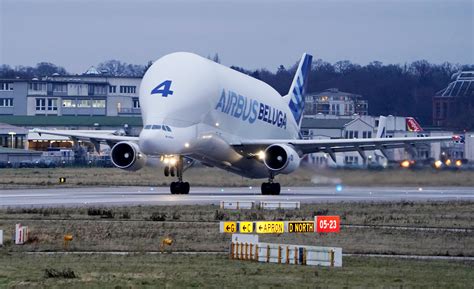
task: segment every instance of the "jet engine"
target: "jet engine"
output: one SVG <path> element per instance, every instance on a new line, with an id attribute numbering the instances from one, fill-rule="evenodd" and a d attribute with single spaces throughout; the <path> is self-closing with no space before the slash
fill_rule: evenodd
<path id="1" fill-rule="evenodd" d="M 114 145 L 111 150 L 110 155 L 112 163 L 118 168 L 131 171 L 135 171 L 140 169 L 144 167 L 147 161 L 146 155 L 141 152 L 138 144 L 132 142 L 128 142 L 124 141 L 125 142 L 120 142 Z"/>
<path id="2" fill-rule="evenodd" d="M 298 154 L 292 146 L 284 144 L 273 144 L 268 147 L 265 151 L 264 163 L 267 168 L 275 172 L 284 174 L 288 174 L 294 171 L 299 167 L 300 163 L 300 158 Z"/>

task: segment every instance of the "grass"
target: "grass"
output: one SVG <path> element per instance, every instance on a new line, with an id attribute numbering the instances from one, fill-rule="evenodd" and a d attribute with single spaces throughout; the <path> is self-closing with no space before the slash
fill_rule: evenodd
<path id="1" fill-rule="evenodd" d="M 311 168 L 302 168 L 292 174 L 277 176 L 277 180 L 284 186 L 311 186 L 332 185 L 338 183 L 355 186 L 389 186 L 393 185 L 402 186 L 474 186 L 474 171 L 438 171 L 430 169 L 418 170 L 389 169 L 380 171 L 366 170 L 322 170 Z M 70 168 L 32 169 L 28 168 L 14 169 L 0 169 L 0 187 L 5 188 L 36 187 L 49 187 L 53 186 L 62 187 L 87 186 L 168 186 L 175 178 L 164 177 L 161 168 L 147 168 L 134 172 L 125 171 L 113 168 Z M 259 186 L 263 180 L 251 180 L 214 168 L 194 167 L 185 172 L 185 179 L 195 186 Z M 67 180 L 66 184 L 58 184 L 59 177 L 65 177 Z"/>
<path id="2" fill-rule="evenodd" d="M 159 251 L 160 241 L 167 236 L 175 240 L 171 250 L 180 251 L 226 251 L 231 236 L 219 233 L 217 222 L 221 220 L 295 220 L 312 219 L 314 215 L 340 215 L 343 224 L 384 225 L 450 228 L 473 228 L 474 220 L 474 202 L 453 202 L 409 203 L 344 203 L 306 204 L 299 210 L 279 210 L 275 211 L 247 210 L 226 211 L 212 205 L 202 206 L 150 206 L 103 208 L 17 208 L 0 210 L 0 229 L 14 228 L 14 223 L 21 223 L 30 227 L 32 242 L 24 246 L 9 245 L 0 250 L 5 252 L 22 251 L 52 251 L 63 250 L 63 238 L 65 234 L 72 234 L 74 238 L 70 245 L 70 250 L 85 251 Z M 284 234 L 280 236 L 261 236 L 262 241 L 311 245 L 341 246 L 346 253 L 365 253 L 464 256 L 474 256 L 474 233 L 470 232 L 393 230 L 389 229 L 367 227 L 369 228 L 343 228 L 339 234 Z M 10 237 L 10 233 L 4 233 L 7 243 Z"/>
<path id="3" fill-rule="evenodd" d="M 47 256 L 23 255 L 15 253 L 0 255 L 0 287 L 17 288 L 184 288 L 200 287 L 217 288 L 383 288 L 469 288 L 474 278 L 473 264 L 468 262 L 428 261 L 346 257 L 342 268 L 328 268 L 288 265 L 269 264 L 246 261 L 229 260 L 226 256 L 199 255 L 195 256 L 166 254 L 162 255 L 130 255 L 126 256 L 100 255 L 55 255 Z M 73 272 L 76 278 L 51 278 L 45 275 L 45 270 Z"/>

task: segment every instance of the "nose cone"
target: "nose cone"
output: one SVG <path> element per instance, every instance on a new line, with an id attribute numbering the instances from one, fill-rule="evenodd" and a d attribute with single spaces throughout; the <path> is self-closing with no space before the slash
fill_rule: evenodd
<path id="1" fill-rule="evenodd" d="M 176 154 L 177 153 L 173 147 L 173 139 L 166 135 L 163 131 L 159 130 L 142 130 L 139 137 L 139 145 L 142 152 L 148 155 Z"/>
<path id="2" fill-rule="evenodd" d="M 169 126 L 166 126 L 166 130 L 160 129 L 143 129 L 140 134 L 139 139 L 139 145 L 142 152 L 148 155 L 173 155 L 185 153 L 188 149 L 189 145 L 189 140 L 192 139 L 192 132 L 196 129 L 190 128 L 188 133 L 188 129 L 179 129 L 175 128 L 171 129 Z M 160 127 L 160 125 L 156 125 L 156 127 Z M 155 128 L 155 125 L 151 126 Z"/>

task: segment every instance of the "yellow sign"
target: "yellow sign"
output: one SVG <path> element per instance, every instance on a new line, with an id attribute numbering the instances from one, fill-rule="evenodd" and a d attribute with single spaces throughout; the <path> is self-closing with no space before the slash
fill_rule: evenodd
<path id="1" fill-rule="evenodd" d="M 266 222 L 256 222 L 256 233 L 284 233 L 284 222 L 282 221 L 278 221 L 270 222 L 264 221 Z"/>
<path id="2" fill-rule="evenodd" d="M 224 222 L 224 232 L 227 233 L 236 233 L 237 231 L 237 222 Z"/>
<path id="3" fill-rule="evenodd" d="M 310 221 L 298 221 L 294 222 L 288 222 L 288 232 L 291 233 L 314 233 L 315 231 L 315 223 Z"/>
<path id="4" fill-rule="evenodd" d="M 252 233 L 253 231 L 253 222 L 239 222 L 239 229 L 240 233 Z"/>

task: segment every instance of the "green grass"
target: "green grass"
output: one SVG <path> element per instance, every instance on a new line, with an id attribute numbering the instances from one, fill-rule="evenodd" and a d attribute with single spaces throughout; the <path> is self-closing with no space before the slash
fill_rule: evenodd
<path id="1" fill-rule="evenodd" d="M 315 186 L 332 185 L 339 183 L 355 186 L 474 186 L 474 171 L 436 171 L 431 169 L 421 170 L 388 169 L 380 171 L 360 170 L 322 170 L 311 168 L 302 168 L 289 175 L 279 175 L 276 179 L 284 186 Z M 162 168 L 147 168 L 134 172 L 125 171 L 113 168 L 70 168 L 36 169 L 23 168 L 19 169 L 0 169 L 0 187 L 5 188 L 67 187 L 84 186 L 168 186 L 176 178 L 164 177 Z M 199 167 L 193 167 L 185 172 L 185 180 L 190 182 L 194 186 L 260 186 L 263 180 L 253 180 L 241 177 L 215 168 Z M 66 184 L 58 184 L 59 177 L 65 177 L 67 180 Z"/>
<path id="2" fill-rule="evenodd" d="M 294 265 L 269 264 L 246 261 L 229 260 L 226 256 L 199 255 L 193 256 L 167 254 L 163 255 L 131 255 L 127 256 L 95 255 L 69 255 L 41 256 L 17 254 L 0 255 L 0 287 L 5 288 L 188 288 L 196 287 L 217 288 L 471 288 L 474 272 L 472 263 L 464 262 L 402 260 L 394 259 L 345 257 L 343 268 L 328 268 Z M 59 278 L 47 278 L 43 271 L 50 268 L 57 270 L 71 269 L 78 277 L 73 279 Z"/>
<path id="3" fill-rule="evenodd" d="M 390 203 L 344 203 L 306 204 L 299 210 L 278 210 L 274 211 L 252 210 L 221 210 L 216 206 L 147 206 L 104 208 L 20 208 L 0 210 L 0 228 L 5 230 L 5 240 L 9 243 L 15 223 L 21 223 L 30 227 L 32 242 L 24 246 L 6 245 L 0 251 L 50 251 L 63 250 L 63 238 L 65 234 L 72 234 L 74 238 L 70 245 L 70 250 L 87 251 L 159 251 L 159 242 L 166 237 L 172 237 L 175 241 L 171 250 L 180 251 L 225 251 L 228 247 L 231 236 L 219 233 L 218 220 L 310 220 L 315 215 L 340 215 L 343 224 L 384 225 L 450 228 L 473 228 L 474 220 L 474 202 L 453 202 L 414 203 L 410 202 Z M 339 234 L 290 234 L 261 236 L 261 241 L 307 245 L 340 246 L 347 253 L 376 253 L 455 256 L 474 256 L 474 233 L 468 232 L 395 230 L 369 227 L 367 228 L 343 228 Z"/>

